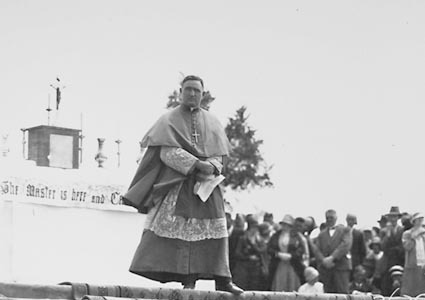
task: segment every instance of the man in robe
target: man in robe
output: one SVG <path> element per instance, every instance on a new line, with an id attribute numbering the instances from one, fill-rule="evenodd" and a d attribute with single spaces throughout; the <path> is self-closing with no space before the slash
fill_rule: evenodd
<path id="1" fill-rule="evenodd" d="M 244 291 L 232 283 L 228 255 L 228 236 L 222 191 L 218 184 L 204 201 L 196 194 L 197 189 L 208 181 L 212 181 L 221 174 L 223 167 L 223 159 L 229 154 L 230 144 L 220 123 L 212 114 L 199 106 L 204 92 L 204 85 L 202 79 L 196 76 L 187 76 L 182 81 L 180 95 L 181 104 L 161 117 L 147 133 L 140 144 L 147 149 L 128 191 L 123 197 L 123 202 L 136 208 L 142 213 L 147 213 L 145 225 L 141 240 L 130 267 L 130 272 L 161 282 L 177 281 L 182 283 L 185 288 L 194 289 L 197 279 L 215 279 L 216 289 L 240 295 Z"/>

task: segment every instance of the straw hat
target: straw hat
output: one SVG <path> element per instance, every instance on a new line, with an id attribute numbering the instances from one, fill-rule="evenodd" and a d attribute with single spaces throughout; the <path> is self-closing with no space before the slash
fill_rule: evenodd
<path id="1" fill-rule="evenodd" d="M 422 213 L 416 212 L 418 213 L 413 214 L 411 221 L 413 222 L 417 219 L 424 218 L 424 215 Z"/>

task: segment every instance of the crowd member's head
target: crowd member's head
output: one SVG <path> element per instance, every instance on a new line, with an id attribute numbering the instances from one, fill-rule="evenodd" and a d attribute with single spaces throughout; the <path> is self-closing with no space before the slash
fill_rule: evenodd
<path id="1" fill-rule="evenodd" d="M 381 229 L 375 226 L 373 227 L 372 228 L 372 235 L 373 237 L 378 236 L 380 235 Z"/>
<path id="2" fill-rule="evenodd" d="M 313 285 L 318 281 L 319 277 L 319 272 L 313 267 L 306 267 L 304 271 L 304 276 L 306 280 L 306 281 L 309 285 Z"/>
<path id="3" fill-rule="evenodd" d="M 366 272 L 365 268 L 361 265 L 359 265 L 355 267 L 353 275 L 353 280 L 358 283 L 364 282 L 366 279 Z"/>
<path id="4" fill-rule="evenodd" d="M 203 81 L 199 76 L 189 75 L 184 78 L 181 84 L 180 93 L 181 103 L 186 106 L 192 108 L 196 108 L 200 107 L 201 100 L 203 96 L 204 92 L 204 85 Z"/>
<path id="5" fill-rule="evenodd" d="M 370 243 L 369 248 L 374 252 L 372 253 L 379 254 L 381 252 L 382 248 L 381 239 L 377 236 L 373 238 L 371 244 Z"/>
<path id="6" fill-rule="evenodd" d="M 287 232 L 291 230 L 293 228 L 294 224 L 294 219 L 291 214 L 286 214 L 288 215 L 285 215 L 280 223 L 281 227 L 281 230 Z"/>
<path id="7" fill-rule="evenodd" d="M 415 213 L 412 217 L 412 223 L 414 228 L 417 229 L 423 226 L 424 220 L 424 215 L 420 213 Z"/>
<path id="8" fill-rule="evenodd" d="M 335 210 L 332 209 L 328 209 L 325 214 L 326 220 L 326 226 L 330 228 L 335 226 L 337 221 L 337 215 Z"/>
<path id="9" fill-rule="evenodd" d="M 274 218 L 273 213 L 268 213 L 266 212 L 263 217 L 263 222 L 266 222 L 270 224 L 274 224 Z"/>
<path id="10" fill-rule="evenodd" d="M 305 224 L 306 232 L 309 234 L 311 234 L 312 231 L 317 228 L 317 226 L 314 218 L 310 216 L 309 216 L 305 218 Z"/>
<path id="11" fill-rule="evenodd" d="M 262 222 L 258 227 L 260 237 L 266 240 L 269 239 L 272 229 L 270 224 L 267 222 Z"/>
<path id="12" fill-rule="evenodd" d="M 304 218 L 300 217 L 296 217 L 294 221 L 294 230 L 298 232 L 303 233 L 305 232 L 305 222 Z"/>
<path id="13" fill-rule="evenodd" d="M 406 212 L 403 212 L 401 216 L 401 223 L 404 229 L 404 230 L 408 230 L 412 228 L 413 224 L 412 223 L 412 215 Z"/>
<path id="14" fill-rule="evenodd" d="M 241 214 L 237 213 L 234 222 L 234 228 L 237 230 L 244 230 L 245 228 L 245 218 L 243 214 Z"/>
<path id="15" fill-rule="evenodd" d="M 399 207 L 395 206 L 393 206 L 392 208 L 391 206 L 390 212 L 385 215 L 388 221 L 387 224 L 387 228 L 388 226 L 389 225 L 394 227 L 396 226 L 399 219 L 400 219 L 401 215 Z"/>
<path id="16" fill-rule="evenodd" d="M 357 224 L 357 217 L 353 214 L 347 214 L 346 219 L 347 226 L 352 228 L 353 227 Z"/>
<path id="17" fill-rule="evenodd" d="M 327 227 L 326 223 L 321 223 L 319 227 L 320 232 L 324 231 Z"/>
<path id="18" fill-rule="evenodd" d="M 227 229 L 230 229 L 233 225 L 233 220 L 231 214 L 232 213 L 226 212 L 225 215 L 226 217 L 226 221 Z"/>
<path id="19" fill-rule="evenodd" d="M 258 218 L 254 215 L 252 214 L 248 214 L 246 217 L 247 226 L 247 230 L 257 229 L 259 224 Z"/>
<path id="20" fill-rule="evenodd" d="M 372 230 L 368 229 L 364 229 L 366 230 L 363 230 L 364 238 L 365 242 L 367 242 L 371 240 L 372 240 L 373 236 L 372 234 Z"/>
<path id="21" fill-rule="evenodd" d="M 384 215 L 382 215 L 380 219 L 381 220 L 376 221 L 379 223 L 379 228 L 381 229 L 385 228 L 388 221 L 387 217 Z"/>

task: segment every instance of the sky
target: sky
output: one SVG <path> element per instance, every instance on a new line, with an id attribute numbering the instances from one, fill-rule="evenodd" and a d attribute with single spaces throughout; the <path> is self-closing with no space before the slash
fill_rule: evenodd
<path id="1" fill-rule="evenodd" d="M 9 135 L 10 156 L 22 156 L 21 129 L 47 123 L 47 108 L 49 96 L 53 107 L 55 94 L 50 86 L 58 76 L 64 86 L 59 113 L 53 112 L 51 116 L 56 125 L 74 128 L 81 127 L 81 114 L 84 134 L 84 166 L 96 167 L 97 138 L 105 137 L 105 151 L 109 158 L 106 166 L 112 170 L 116 167 L 116 140 L 121 139 L 122 168 L 127 168 L 130 178 L 135 171 L 140 139 L 157 118 L 164 113 L 168 95 L 177 88 L 183 74 L 196 74 L 203 78 L 207 88 L 216 98 L 210 110 L 225 124 L 240 106 L 247 106 L 250 126 L 257 130 L 256 136 L 264 141 L 261 151 L 267 163 L 274 166 L 271 172 L 274 189 L 254 189 L 246 193 L 228 193 L 227 197 L 237 199 L 239 209 L 248 210 L 255 207 L 274 212 L 277 219 L 288 213 L 298 216 L 314 215 L 321 223 L 326 209 L 335 207 L 342 223 L 347 212 L 357 214 L 360 227 L 376 225 L 376 221 L 394 205 L 411 212 L 424 210 L 425 188 L 425 86 L 425 1 L 361 1 L 219 1 L 97 1 L 40 1 L 4 0 L 0 2 L 0 132 Z"/>

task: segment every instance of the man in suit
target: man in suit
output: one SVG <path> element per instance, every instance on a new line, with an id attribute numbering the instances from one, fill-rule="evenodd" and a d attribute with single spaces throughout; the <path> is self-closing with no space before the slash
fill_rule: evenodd
<path id="1" fill-rule="evenodd" d="M 347 214 L 346 221 L 348 227 L 351 228 L 353 241 L 352 242 L 352 246 L 350 251 L 351 253 L 352 262 L 352 266 L 353 270 L 359 265 L 361 265 L 366 255 L 366 247 L 364 239 L 364 236 L 362 231 L 355 228 L 354 227 L 357 223 L 357 218 L 355 215 L 351 214 Z"/>
<path id="2" fill-rule="evenodd" d="M 342 225 L 336 225 L 337 217 L 336 211 L 331 209 L 326 212 L 326 228 L 319 234 L 313 251 L 316 257 L 320 274 L 320 280 L 324 285 L 325 293 L 337 293 L 348 294 L 349 290 L 349 281 L 351 266 L 351 261 L 349 254 L 352 244 L 352 238 L 351 229 Z"/>

